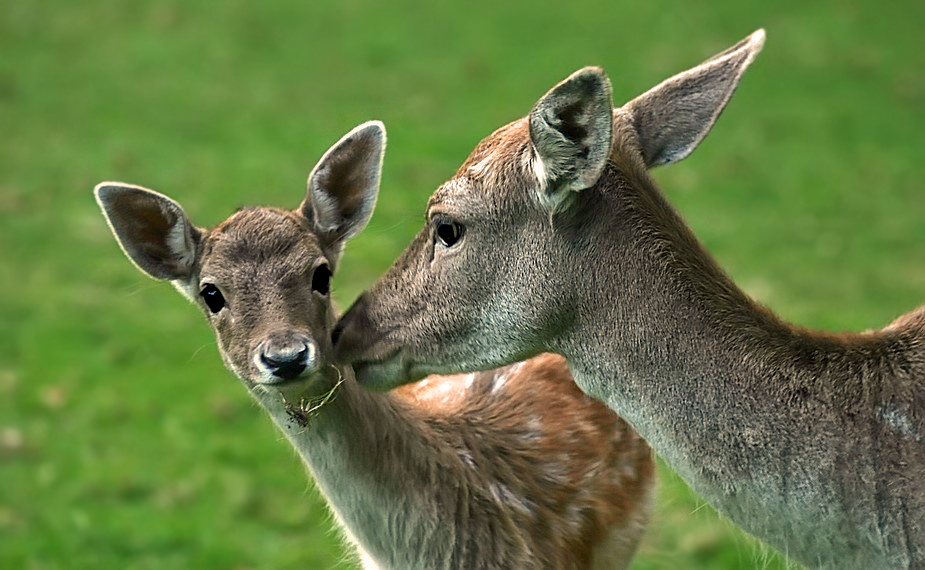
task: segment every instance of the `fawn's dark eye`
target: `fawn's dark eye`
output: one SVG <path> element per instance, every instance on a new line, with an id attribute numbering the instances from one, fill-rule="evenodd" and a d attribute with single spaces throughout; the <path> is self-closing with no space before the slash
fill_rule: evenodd
<path id="1" fill-rule="evenodd" d="M 211 284 L 207 284 L 202 287 L 200 294 L 208 307 L 213 314 L 220 312 L 225 305 L 225 300 L 221 293 L 215 285 Z"/>
<path id="2" fill-rule="evenodd" d="M 437 223 L 434 231 L 437 238 L 444 246 L 451 247 L 457 243 L 463 234 L 463 226 L 455 222 L 449 221 L 441 221 Z"/>
<path id="3" fill-rule="evenodd" d="M 326 264 L 320 264 L 314 271 L 312 277 L 312 290 L 324 295 L 328 295 L 330 288 L 330 281 L 332 274 L 328 265 Z"/>

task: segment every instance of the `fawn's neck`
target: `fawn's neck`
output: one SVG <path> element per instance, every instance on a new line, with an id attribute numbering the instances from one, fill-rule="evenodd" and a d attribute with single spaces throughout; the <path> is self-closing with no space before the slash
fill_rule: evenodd
<path id="1" fill-rule="evenodd" d="M 278 395 L 257 395 L 258 399 L 303 459 L 342 527 L 365 556 L 385 568 L 451 568 L 455 550 L 472 538 L 460 533 L 474 513 L 452 511 L 457 505 L 457 493 L 468 493 L 472 474 L 462 471 L 453 447 L 446 445 L 422 412 L 394 393 L 374 393 L 359 387 L 350 368 L 335 369 L 332 365 L 325 390 L 299 402 L 299 396 L 288 395 L 289 403 Z M 332 397 L 326 399 L 326 390 L 335 386 Z M 410 545 L 397 551 L 395 545 Z"/>

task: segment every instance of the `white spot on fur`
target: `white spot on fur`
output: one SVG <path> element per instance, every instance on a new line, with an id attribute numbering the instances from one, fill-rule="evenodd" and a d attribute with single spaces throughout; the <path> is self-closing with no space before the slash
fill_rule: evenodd
<path id="1" fill-rule="evenodd" d="M 489 490 L 493 498 L 502 505 L 507 505 L 525 514 L 532 514 L 533 510 L 529 500 L 513 492 L 505 485 L 498 482 L 494 482 L 489 485 Z"/>
<path id="2" fill-rule="evenodd" d="M 493 395 L 498 393 L 503 389 L 510 377 L 518 372 L 523 365 L 523 361 L 513 365 L 507 369 L 502 373 L 497 375 L 493 380 L 491 391 Z"/>
<path id="3" fill-rule="evenodd" d="M 549 481 L 552 485 L 559 485 L 564 486 L 570 482 L 569 471 L 568 466 L 564 464 L 556 462 L 550 462 L 545 465 L 544 469 L 545 479 Z"/>
<path id="4" fill-rule="evenodd" d="M 527 444 L 535 444 L 542 440 L 544 433 L 543 426 L 541 418 L 535 415 L 531 415 L 528 419 L 526 425 L 522 438 Z"/>
<path id="5" fill-rule="evenodd" d="M 491 391 L 491 394 L 496 394 L 502 390 L 507 381 L 509 377 L 509 373 L 505 372 L 497 375 L 493 380 Z"/>
<path id="6" fill-rule="evenodd" d="M 921 436 L 915 428 L 909 418 L 892 404 L 884 404 L 880 409 L 878 416 L 886 425 L 906 439 L 912 439 L 917 442 L 921 442 Z"/>

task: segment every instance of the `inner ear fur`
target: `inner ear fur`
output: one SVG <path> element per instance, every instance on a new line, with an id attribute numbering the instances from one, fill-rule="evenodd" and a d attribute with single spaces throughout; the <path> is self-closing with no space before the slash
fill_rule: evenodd
<path id="1" fill-rule="evenodd" d="M 155 279 L 172 281 L 189 278 L 193 270 L 202 232 L 190 223 L 181 206 L 166 196 L 143 187 L 112 182 L 98 184 L 94 191 L 98 203 L 117 241 L 129 259 L 144 273 Z"/>
<path id="2" fill-rule="evenodd" d="M 674 76 L 629 102 L 619 111 L 630 120 L 638 139 L 643 159 L 648 168 L 677 162 L 687 157 L 707 135 L 732 96 L 745 71 L 764 46 L 765 31 L 760 29 L 735 45 L 695 67 Z"/>
<path id="3" fill-rule="evenodd" d="M 317 233 L 331 244 L 342 242 L 356 235 L 366 226 L 374 210 L 380 184 L 382 165 L 386 141 L 385 127 L 380 121 L 370 121 L 354 128 L 329 149 L 314 168 L 308 179 L 308 191 L 298 211 L 310 222 Z"/>
<path id="4" fill-rule="evenodd" d="M 536 153 L 535 169 L 541 185 L 549 198 L 562 191 L 579 191 L 594 185 L 602 172 L 610 153 L 613 126 L 611 85 L 603 70 L 596 67 L 587 67 L 576 72 L 555 86 L 536 103 L 529 116 L 529 126 L 530 138 Z"/>

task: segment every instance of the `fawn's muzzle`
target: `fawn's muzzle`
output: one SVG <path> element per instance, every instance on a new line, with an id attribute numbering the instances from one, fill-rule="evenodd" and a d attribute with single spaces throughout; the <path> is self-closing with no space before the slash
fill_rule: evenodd
<path id="1" fill-rule="evenodd" d="M 267 383 L 273 383 L 291 380 L 299 376 L 308 368 L 313 368 L 315 363 L 317 351 L 313 341 L 304 335 L 296 334 L 277 334 L 271 336 L 258 347 L 258 365 L 272 375 Z"/>

